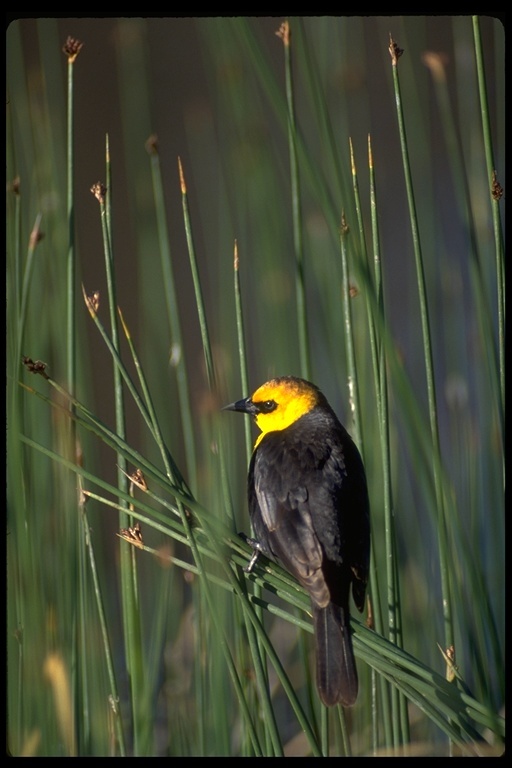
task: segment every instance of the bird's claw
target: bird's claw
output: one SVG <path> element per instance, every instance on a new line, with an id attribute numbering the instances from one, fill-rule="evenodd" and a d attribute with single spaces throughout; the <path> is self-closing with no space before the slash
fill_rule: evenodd
<path id="1" fill-rule="evenodd" d="M 251 573 L 257 560 L 259 556 L 263 550 L 261 544 L 256 539 L 249 537 L 242 533 L 239 533 L 240 537 L 254 550 L 251 558 L 248 564 L 242 568 L 245 573 Z"/>

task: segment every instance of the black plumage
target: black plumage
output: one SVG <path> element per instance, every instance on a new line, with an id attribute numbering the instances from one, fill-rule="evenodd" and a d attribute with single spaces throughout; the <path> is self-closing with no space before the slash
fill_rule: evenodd
<path id="1" fill-rule="evenodd" d="M 304 586 L 311 598 L 313 613 L 316 647 L 317 685 L 321 700 L 327 705 L 339 703 L 350 707 L 357 699 L 358 681 L 349 625 L 349 598 L 350 588 L 358 611 L 363 611 L 368 574 L 370 537 L 368 493 L 364 468 L 358 449 L 320 391 L 311 383 L 287 377 L 273 380 L 274 388 L 264 390 L 264 402 L 252 397 L 234 404 L 235 409 L 254 414 L 264 433 L 257 442 L 250 464 L 248 478 L 249 511 L 256 540 L 262 552 L 278 561 Z M 279 390 L 290 381 L 312 389 L 315 396 L 308 400 L 304 412 L 284 428 L 272 430 L 272 411 L 280 408 Z M 267 414 L 267 423 L 257 414 Z M 269 392 L 276 394 L 269 400 Z"/>

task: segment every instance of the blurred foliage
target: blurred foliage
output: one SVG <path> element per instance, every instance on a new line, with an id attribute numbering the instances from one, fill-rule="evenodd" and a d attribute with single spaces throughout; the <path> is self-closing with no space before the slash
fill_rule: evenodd
<path id="1" fill-rule="evenodd" d="M 286 70 L 280 18 L 19 19 L 7 29 L 7 450 L 8 748 L 12 754 L 165 754 L 172 755 L 327 754 L 399 752 L 426 754 L 500 751 L 504 697 L 504 436 L 502 262 L 505 171 L 504 27 L 493 17 L 318 17 L 291 18 L 290 70 Z M 348 428 L 360 437 L 370 484 L 374 565 L 373 612 L 384 621 L 379 634 L 354 624 L 361 688 L 357 707 L 344 713 L 321 713 L 310 678 L 311 639 L 305 601 L 278 569 L 247 581 L 241 570 L 247 554 L 235 534 L 249 531 L 245 495 L 247 452 L 242 423 L 218 410 L 274 375 L 305 373 L 322 389 Z M 429 316 L 440 453 L 432 442 L 411 208 L 404 179 L 404 149 L 397 126 L 395 73 L 399 78 Z M 397 579 L 401 650 L 389 645 L 389 556 Z M 346 238 L 351 327 L 347 336 L 340 234 L 342 215 L 349 229 Z M 456 650 L 453 690 L 442 688 L 447 664 L 440 651 L 451 632 Z M 115 536 L 142 518 L 144 553 Z M 120 469 L 143 466 L 149 491 L 132 486 Z M 348 338 L 354 343 L 358 412 L 349 380 Z M 84 43 L 72 65 L 63 49 L 69 36 Z M 389 54 L 390 34 L 404 52 L 394 74 Z M 43 377 L 31 377 L 21 357 L 46 363 Z M 447 633 L 442 569 L 446 568 L 452 614 Z M 99 206 L 90 189 L 97 181 L 107 186 L 107 205 Z M 379 405 L 384 381 L 390 410 L 384 423 Z M 478 64 L 478 33 L 483 57 L 484 110 Z M 121 366 L 108 342 L 118 329 Z M 300 354 L 301 322 L 307 332 L 307 360 Z M 83 300 L 85 294 L 100 293 L 98 310 Z M 383 461 L 383 434 L 389 445 L 389 466 Z M 435 478 L 436 461 L 441 472 L 441 504 Z M 232 271 L 236 240 L 238 272 Z M 405 695 L 395 709 L 395 691 Z"/>

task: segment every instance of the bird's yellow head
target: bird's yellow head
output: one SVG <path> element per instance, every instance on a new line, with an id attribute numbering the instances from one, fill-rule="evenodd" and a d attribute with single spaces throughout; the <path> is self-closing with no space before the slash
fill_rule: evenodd
<path id="1" fill-rule="evenodd" d="M 305 380 L 288 376 L 273 379 L 262 385 L 249 397 L 226 406 L 224 410 L 234 410 L 252 415 L 261 432 L 256 442 L 255 447 L 268 432 L 286 429 L 298 419 L 307 413 L 321 401 L 322 395 L 316 386 Z"/>

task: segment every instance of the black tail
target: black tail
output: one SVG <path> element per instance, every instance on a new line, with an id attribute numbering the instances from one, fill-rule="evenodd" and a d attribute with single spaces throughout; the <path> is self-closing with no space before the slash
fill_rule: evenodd
<path id="1" fill-rule="evenodd" d="M 358 690 L 358 680 L 350 633 L 348 611 L 331 602 L 326 608 L 313 607 L 316 648 L 317 686 L 320 698 L 325 705 L 330 706 L 340 703 L 344 706 L 352 706 L 356 701 Z"/>

